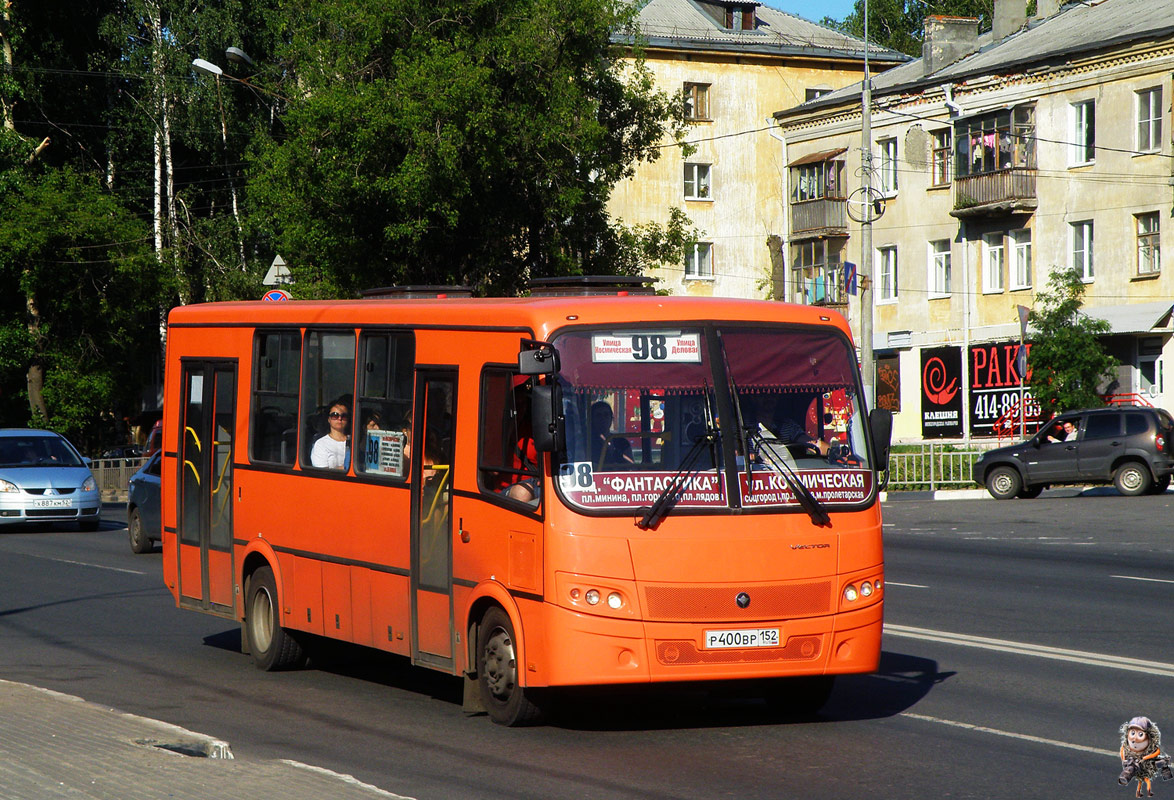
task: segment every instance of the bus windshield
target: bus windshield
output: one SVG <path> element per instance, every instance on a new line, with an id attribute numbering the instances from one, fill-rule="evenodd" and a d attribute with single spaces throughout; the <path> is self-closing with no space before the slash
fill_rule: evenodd
<path id="1" fill-rule="evenodd" d="M 568 332 L 557 338 L 567 443 L 559 469 L 559 492 L 573 507 L 629 513 L 656 500 L 675 479 L 684 481 L 673 505 L 677 510 L 766 507 L 781 511 L 800 508 L 793 484 L 799 480 L 815 500 L 830 507 L 858 506 L 870 500 L 874 483 L 854 353 L 847 339 L 835 331 L 776 326 L 701 326 L 669 330 L 658 328 Z"/>

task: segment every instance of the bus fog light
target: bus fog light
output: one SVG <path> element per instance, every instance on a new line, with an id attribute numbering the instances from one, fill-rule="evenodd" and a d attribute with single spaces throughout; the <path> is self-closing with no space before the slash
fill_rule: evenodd
<path id="1" fill-rule="evenodd" d="M 864 581 L 861 585 L 860 590 L 862 596 L 867 598 L 873 594 L 873 588 L 872 584 L 868 581 Z"/>
<path id="2" fill-rule="evenodd" d="M 859 598 L 858 592 L 855 586 L 850 584 L 844 589 L 844 599 L 849 602 L 854 602 Z"/>
<path id="3" fill-rule="evenodd" d="M 596 589 L 591 589 L 586 592 L 585 597 L 586 602 L 590 605 L 595 605 L 599 603 L 600 599 L 600 593 Z"/>
<path id="4" fill-rule="evenodd" d="M 619 593 L 613 592 L 607 596 L 607 603 L 610 608 L 618 610 L 623 606 L 623 598 Z"/>

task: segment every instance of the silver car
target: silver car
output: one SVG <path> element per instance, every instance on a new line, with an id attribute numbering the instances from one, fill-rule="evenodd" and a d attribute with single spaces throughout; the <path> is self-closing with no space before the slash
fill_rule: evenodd
<path id="1" fill-rule="evenodd" d="M 100 523 L 101 500 L 96 482 L 86 463 L 75 448 L 62 436 L 51 431 L 22 429 L 0 429 L 0 528 L 20 523 L 77 521 L 82 530 L 97 530 Z"/>

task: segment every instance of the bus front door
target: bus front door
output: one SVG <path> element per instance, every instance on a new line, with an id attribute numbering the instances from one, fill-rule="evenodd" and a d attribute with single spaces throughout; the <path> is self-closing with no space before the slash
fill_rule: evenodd
<path id="1" fill-rule="evenodd" d="M 182 605 L 228 614 L 234 611 L 234 584 L 232 519 L 236 376 L 236 362 L 191 361 L 184 360 L 182 364 L 184 389 L 177 471 L 178 491 L 178 565 L 180 600 Z"/>
<path id="2" fill-rule="evenodd" d="M 419 369 L 416 382 L 414 442 L 420 444 L 411 453 L 412 517 L 411 545 L 412 637 L 412 660 L 440 668 L 452 669 L 454 652 L 452 586 L 452 498 L 457 375 L 454 370 Z"/>

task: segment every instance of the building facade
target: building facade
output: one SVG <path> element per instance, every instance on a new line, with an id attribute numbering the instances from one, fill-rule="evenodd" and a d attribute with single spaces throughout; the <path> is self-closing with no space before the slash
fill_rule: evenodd
<path id="1" fill-rule="evenodd" d="M 1174 149 L 1171 145 L 1171 77 L 1174 72 L 1174 0 L 1112 0 L 1066 4 L 1040 0 L 1036 15 L 1028 20 L 1024 0 L 996 0 L 993 32 L 978 36 L 976 20 L 938 17 L 927 20 L 923 57 L 878 76 L 872 83 L 869 190 L 863 188 L 862 92 L 859 84 L 777 113 L 788 172 L 788 300 L 832 304 L 848 314 L 856 331 L 868 306 L 851 293 L 852 263 L 869 267 L 877 404 L 894 410 L 898 439 L 996 437 L 1019 414 L 1021 317 L 1057 269 L 1077 269 L 1086 284 L 1084 312 L 1109 323 L 1108 350 L 1122 362 L 1106 391 L 1163 407 L 1174 399 L 1162 370 L 1173 355 L 1171 320 L 1174 280 L 1165 255 L 1174 203 Z M 1022 405 L 1028 417 L 1036 407 L 1028 392 Z M 863 250 L 867 222 L 872 246 Z"/>
<path id="2" fill-rule="evenodd" d="M 657 286 L 672 293 L 754 298 L 769 297 L 782 264 L 785 167 L 771 113 L 860 80 L 863 70 L 864 42 L 756 2 L 721 0 L 651 0 L 642 5 L 638 18 L 645 62 L 661 91 L 682 94 L 690 127 L 687 139 L 695 151 L 686 156 L 678 146 L 666 146 L 657 162 L 640 165 L 635 175 L 616 187 L 608 208 L 613 218 L 630 225 L 651 222 L 666 224 L 671 208 L 681 208 L 702 236 L 680 265 L 654 270 Z M 884 69 L 909 60 L 905 55 L 873 46 L 870 51 L 874 69 Z"/>

